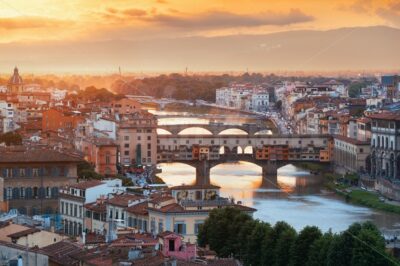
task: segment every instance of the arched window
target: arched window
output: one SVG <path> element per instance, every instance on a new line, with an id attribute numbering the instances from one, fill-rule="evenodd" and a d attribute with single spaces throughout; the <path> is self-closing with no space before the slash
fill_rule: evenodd
<path id="1" fill-rule="evenodd" d="M 33 198 L 37 198 L 38 196 L 38 187 L 33 187 Z"/>
<path id="2" fill-rule="evenodd" d="M 25 198 L 28 199 L 32 199 L 33 197 L 33 191 L 31 187 L 27 187 L 25 190 Z"/>

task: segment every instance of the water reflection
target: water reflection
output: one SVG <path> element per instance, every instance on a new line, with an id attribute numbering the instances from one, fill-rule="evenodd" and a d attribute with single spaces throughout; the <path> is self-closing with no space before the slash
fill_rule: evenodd
<path id="1" fill-rule="evenodd" d="M 251 163 L 245 162 L 221 164 L 211 169 L 211 183 L 221 186 L 221 195 L 227 197 L 232 197 L 243 202 L 246 206 L 252 206 L 258 209 L 254 217 L 272 223 L 282 220 L 287 222 L 299 230 L 307 225 L 316 225 L 324 231 L 331 229 L 335 232 L 342 231 L 354 222 L 371 220 L 381 228 L 394 228 L 399 225 L 400 216 L 392 214 L 374 211 L 368 208 L 347 204 L 344 200 L 333 193 L 324 190 L 322 178 L 309 173 L 292 165 L 288 165 L 279 169 L 277 181 L 261 179 L 261 168 Z M 160 176 L 169 185 L 192 184 L 195 180 L 195 169 L 187 165 L 178 163 L 160 164 L 163 172 Z"/>

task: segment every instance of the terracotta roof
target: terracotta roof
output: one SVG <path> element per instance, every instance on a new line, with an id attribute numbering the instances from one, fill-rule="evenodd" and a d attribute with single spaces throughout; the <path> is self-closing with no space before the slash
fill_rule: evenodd
<path id="1" fill-rule="evenodd" d="M 146 198 L 144 196 L 132 194 L 122 194 L 120 195 L 116 195 L 108 200 L 108 204 L 114 205 L 122 207 L 128 207 L 129 201 L 133 201 L 142 199 Z"/>
<path id="2" fill-rule="evenodd" d="M 79 260 L 76 259 L 72 257 L 73 254 L 81 252 L 84 249 L 76 243 L 74 243 L 68 240 L 64 240 L 47 246 L 40 249 L 43 252 L 49 256 L 49 259 L 61 265 L 79 265 Z"/>
<path id="3" fill-rule="evenodd" d="M 104 201 L 102 202 L 94 202 L 85 204 L 84 207 L 89 210 L 100 213 L 105 212 L 106 212 L 106 202 Z"/>
<path id="4" fill-rule="evenodd" d="M 30 163 L 41 162 L 79 162 L 82 160 L 75 156 L 59 152 L 54 150 L 44 149 L 26 150 L 28 149 L 20 150 L 11 150 L 7 148 L 0 148 L 0 152 L 3 156 L 0 156 L 0 163 L 15 163 L 26 162 Z"/>
<path id="5" fill-rule="evenodd" d="M 169 204 L 160 208 L 150 208 L 149 206 L 148 210 L 151 210 L 165 213 L 172 212 L 170 213 L 179 212 L 185 212 L 185 210 L 182 206 L 177 203 L 171 203 L 173 204 Z"/>
<path id="6" fill-rule="evenodd" d="M 169 188 L 172 190 L 184 190 L 201 189 L 219 189 L 220 187 L 215 185 L 209 184 L 207 185 L 186 185 L 176 186 Z"/>
<path id="7" fill-rule="evenodd" d="M 362 141 L 355 139 L 340 135 L 334 135 L 334 139 L 337 139 L 341 141 L 349 143 L 355 145 L 370 145 L 370 142 L 368 141 Z"/>
<path id="8" fill-rule="evenodd" d="M 71 188 L 82 189 L 87 189 L 89 188 L 98 186 L 104 184 L 99 180 L 90 180 L 88 181 L 81 182 L 74 184 L 70 185 Z"/>
<path id="9" fill-rule="evenodd" d="M 399 121 L 400 121 L 400 112 L 380 112 L 382 113 L 377 113 L 369 115 L 368 117 L 372 119 L 390 120 Z"/>
<path id="10" fill-rule="evenodd" d="M 174 199 L 171 195 L 159 195 L 161 196 L 157 196 L 151 199 L 149 202 L 154 204 L 158 204 L 162 202 L 168 201 Z"/>
<path id="11" fill-rule="evenodd" d="M 126 209 L 127 212 L 134 214 L 143 215 L 147 215 L 148 213 L 147 209 L 148 205 L 148 202 L 145 201 L 131 206 L 127 208 Z"/>
<path id="12" fill-rule="evenodd" d="M 41 230 L 37 228 L 31 228 L 21 231 L 8 235 L 7 236 L 11 238 L 17 238 L 17 239 L 21 237 L 26 236 L 30 234 L 37 233 L 35 232 L 40 232 Z"/>

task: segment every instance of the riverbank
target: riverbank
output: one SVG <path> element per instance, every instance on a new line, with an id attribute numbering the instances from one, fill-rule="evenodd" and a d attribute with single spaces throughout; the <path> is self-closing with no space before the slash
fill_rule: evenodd
<path id="1" fill-rule="evenodd" d="M 398 205 L 386 201 L 382 201 L 382 197 L 377 193 L 373 191 L 365 191 L 353 185 L 357 183 L 358 177 L 356 174 L 352 174 L 342 175 L 334 173 L 331 171 L 326 171 L 326 166 L 316 163 L 305 162 L 297 164 L 300 167 L 310 171 L 311 172 L 319 172 L 324 179 L 325 185 L 326 188 L 345 198 L 347 202 L 371 208 L 377 210 L 394 213 L 396 214 L 400 214 L 400 204 Z"/>

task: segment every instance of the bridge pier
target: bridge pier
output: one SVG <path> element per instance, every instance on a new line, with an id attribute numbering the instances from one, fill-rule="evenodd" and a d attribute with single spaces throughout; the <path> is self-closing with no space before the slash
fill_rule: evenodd
<path id="1" fill-rule="evenodd" d="M 201 160 L 203 161 L 199 161 L 196 165 L 196 185 L 209 185 L 210 183 L 210 168 L 211 168 L 210 164 L 208 160 Z"/>
<path id="2" fill-rule="evenodd" d="M 260 187 L 267 188 L 276 189 L 278 188 L 277 175 L 278 165 L 276 161 L 266 161 L 268 162 L 262 164 L 262 186 Z"/>

